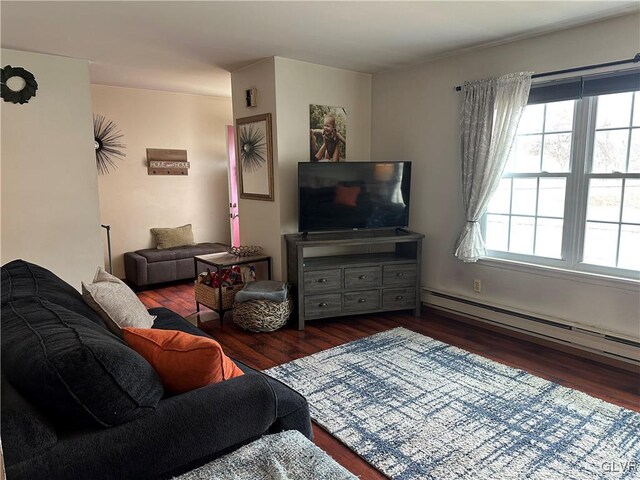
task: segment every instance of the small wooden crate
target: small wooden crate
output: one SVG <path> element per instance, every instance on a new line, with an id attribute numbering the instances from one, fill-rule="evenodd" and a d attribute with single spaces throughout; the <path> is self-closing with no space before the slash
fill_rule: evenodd
<path id="1" fill-rule="evenodd" d="M 244 284 L 238 284 L 227 287 L 222 287 L 222 306 L 219 305 L 219 289 L 208 286 L 203 283 L 195 283 L 194 287 L 195 299 L 197 303 L 204 305 L 214 310 L 230 310 L 233 306 L 236 293 L 244 287 Z"/>

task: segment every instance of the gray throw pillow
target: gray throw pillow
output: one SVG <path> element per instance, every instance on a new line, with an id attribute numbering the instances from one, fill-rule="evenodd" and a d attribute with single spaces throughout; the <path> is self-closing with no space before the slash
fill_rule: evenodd
<path id="1" fill-rule="evenodd" d="M 89 284 L 82 283 L 82 295 L 85 302 L 95 310 L 102 318 L 111 331 L 122 338 L 121 329 L 127 327 L 151 328 L 156 317 L 149 314 L 145 307 L 135 294 L 126 284 L 116 277 L 106 272 L 103 268 L 99 267 L 94 278 L 93 283 Z"/>
<path id="2" fill-rule="evenodd" d="M 173 228 L 151 228 L 151 232 L 155 238 L 157 249 L 163 249 L 182 246 L 193 245 L 195 244 L 191 223 L 182 226 Z"/>

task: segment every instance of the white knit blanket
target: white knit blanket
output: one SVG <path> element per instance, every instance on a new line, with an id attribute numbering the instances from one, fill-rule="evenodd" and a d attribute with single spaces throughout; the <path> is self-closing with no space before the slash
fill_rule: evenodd
<path id="1" fill-rule="evenodd" d="M 174 480 L 315 480 L 321 479 L 332 480 L 357 480 L 357 478 L 340 465 L 298 431 L 287 431 L 270 435 L 266 435 L 255 441 L 188 473 L 175 478 Z"/>

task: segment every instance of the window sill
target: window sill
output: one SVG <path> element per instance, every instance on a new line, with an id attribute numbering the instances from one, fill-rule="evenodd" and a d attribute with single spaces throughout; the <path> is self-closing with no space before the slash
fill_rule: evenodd
<path id="1" fill-rule="evenodd" d="M 529 263 L 508 259 L 492 257 L 486 257 L 478 260 L 478 264 L 493 268 L 506 269 L 547 277 L 558 278 L 589 284 L 612 288 L 622 289 L 636 292 L 640 292 L 640 280 L 628 278 L 611 276 L 589 272 L 573 270 L 569 270 L 561 268 Z"/>

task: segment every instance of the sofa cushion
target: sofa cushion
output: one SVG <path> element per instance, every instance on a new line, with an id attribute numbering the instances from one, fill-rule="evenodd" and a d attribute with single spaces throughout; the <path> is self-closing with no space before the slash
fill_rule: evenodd
<path id="1" fill-rule="evenodd" d="M 121 329 L 127 327 L 151 328 L 155 317 L 150 315 L 138 297 L 126 284 L 116 277 L 108 273 L 99 267 L 91 284 L 82 283 L 82 296 L 86 303 L 102 317 L 110 330 L 118 336 L 122 336 Z"/>
<path id="2" fill-rule="evenodd" d="M 14 463 L 29 459 L 54 446 L 58 439 L 54 428 L 44 415 L 23 397 L 6 379 L 2 374 L 0 383 L 2 419 L 0 423 L 2 440 L 4 444 L 7 463 Z"/>
<path id="3" fill-rule="evenodd" d="M 212 338 L 203 331 L 170 309 L 163 307 L 156 307 L 148 310 L 150 314 L 156 316 L 156 321 L 155 319 L 152 329 L 168 330 L 177 330 L 194 335 L 198 335 L 209 338 Z"/>
<path id="4" fill-rule="evenodd" d="M 7 302 L 36 297 L 41 297 L 51 302 L 66 308 L 103 327 L 104 323 L 100 316 L 87 305 L 78 291 L 70 285 L 45 268 L 22 260 L 15 260 L 1 267 L 1 302 L 4 306 Z"/>
<path id="5" fill-rule="evenodd" d="M 210 338 L 192 335 L 176 330 L 157 330 L 138 328 L 125 328 L 123 332 L 125 341 L 152 365 L 160 377 L 166 389 L 174 393 L 182 393 L 243 375 L 242 371 L 224 353 L 219 343 Z"/>
<path id="6" fill-rule="evenodd" d="M 277 420 L 269 431 L 274 432 L 291 429 L 296 429 L 305 434 L 308 438 L 312 438 L 312 431 L 308 411 L 307 401 L 302 395 L 274 378 L 265 375 L 277 398 Z M 178 330 L 195 335 L 211 338 L 208 334 L 193 325 L 174 312 L 163 307 L 159 307 L 148 310 L 152 314 L 157 316 L 152 329 L 159 329 Z M 245 374 L 254 375 L 259 374 L 254 369 L 233 358 L 235 363 Z"/>
<path id="7" fill-rule="evenodd" d="M 137 353 L 124 344 L 102 326 L 89 322 L 79 314 L 41 298 L 7 302 L 2 309 L 2 335 L 1 339 L 2 371 L 17 390 L 56 421 L 65 424 L 111 426 L 127 422 L 154 410 L 163 393 L 163 387 L 153 368 Z"/>
<path id="8" fill-rule="evenodd" d="M 168 261 L 173 261 L 183 259 L 192 258 L 197 255 L 204 255 L 213 253 L 224 252 L 226 251 L 226 246 L 218 243 L 200 243 L 195 245 L 178 247 L 158 250 L 159 249 L 144 249 L 134 252 L 144 257 L 147 261 L 149 263 Z"/>
<path id="9" fill-rule="evenodd" d="M 191 224 L 187 224 L 182 226 L 173 228 L 151 228 L 151 232 L 155 239 L 157 247 L 157 249 L 163 249 L 191 245 L 195 245 Z"/>

